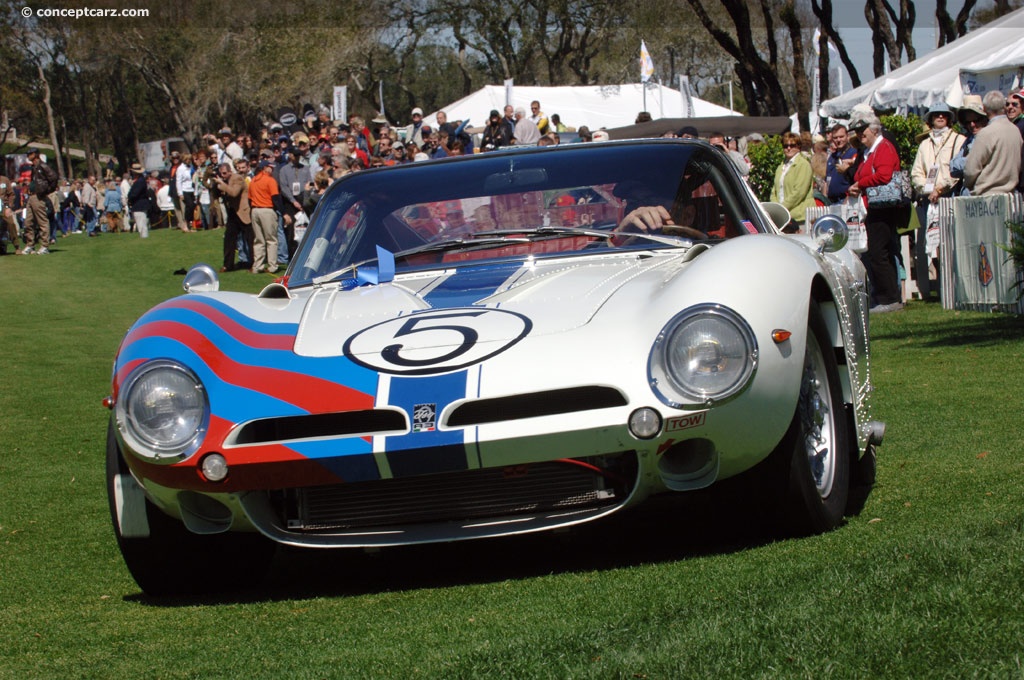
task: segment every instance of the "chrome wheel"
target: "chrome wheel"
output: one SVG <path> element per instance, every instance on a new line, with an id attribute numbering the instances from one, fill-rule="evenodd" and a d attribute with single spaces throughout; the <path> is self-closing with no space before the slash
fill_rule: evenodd
<path id="1" fill-rule="evenodd" d="M 802 426 L 803 444 L 811 477 L 820 497 L 827 498 L 831 493 L 835 476 L 836 457 L 840 454 L 836 451 L 835 418 L 841 414 L 833 405 L 824 356 L 814 333 L 808 336 L 804 370 L 798 407 Z"/>

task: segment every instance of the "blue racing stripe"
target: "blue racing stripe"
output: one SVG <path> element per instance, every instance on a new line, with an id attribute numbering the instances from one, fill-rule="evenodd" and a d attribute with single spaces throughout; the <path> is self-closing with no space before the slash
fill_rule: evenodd
<path id="1" fill-rule="evenodd" d="M 439 415 L 449 403 L 465 397 L 467 382 L 467 370 L 453 373 L 420 377 L 392 377 L 390 385 L 389 405 L 401 408 L 410 415 L 412 429 L 408 434 L 386 437 L 385 444 L 387 458 L 393 477 L 398 477 L 468 469 L 463 430 L 443 431 L 436 429 Z"/>
<path id="2" fill-rule="evenodd" d="M 523 266 L 521 262 L 506 262 L 486 265 L 462 267 L 423 297 L 434 308 L 449 308 L 470 306 L 491 295 Z"/>

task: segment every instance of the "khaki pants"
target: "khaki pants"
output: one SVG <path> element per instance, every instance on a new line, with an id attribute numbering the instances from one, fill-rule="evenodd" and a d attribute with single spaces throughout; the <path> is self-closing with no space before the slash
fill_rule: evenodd
<path id="1" fill-rule="evenodd" d="M 26 214 L 24 234 L 25 248 L 36 247 L 40 248 L 49 246 L 50 227 L 44 200 L 35 195 L 30 195 L 26 204 Z"/>
<path id="2" fill-rule="evenodd" d="M 8 239 L 11 247 L 16 247 L 18 238 L 18 225 L 12 211 L 8 208 L 4 208 L 2 219 L 5 225 L 8 235 Z"/>
<path id="3" fill-rule="evenodd" d="M 271 208 L 253 208 L 251 213 L 252 217 L 252 225 L 254 233 L 253 258 L 252 268 L 256 272 L 265 267 L 274 272 L 278 267 L 277 259 L 278 243 L 278 222 L 276 212 Z"/>

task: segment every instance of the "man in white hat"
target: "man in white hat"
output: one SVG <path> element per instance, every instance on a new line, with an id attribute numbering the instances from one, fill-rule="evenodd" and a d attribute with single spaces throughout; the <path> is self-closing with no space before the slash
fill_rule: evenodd
<path id="1" fill-rule="evenodd" d="M 1014 192 L 1020 179 L 1022 139 L 1020 133 L 1005 115 L 1005 97 L 1000 91 L 992 90 L 984 95 L 983 104 L 989 123 L 983 130 L 979 131 L 964 170 L 965 183 L 975 197 Z"/>
<path id="2" fill-rule="evenodd" d="M 411 141 L 415 143 L 419 149 L 423 144 L 422 128 L 423 126 L 423 112 L 421 108 L 417 107 L 412 109 L 411 113 L 412 123 L 405 128 L 405 132 L 404 141 L 407 143 Z"/>

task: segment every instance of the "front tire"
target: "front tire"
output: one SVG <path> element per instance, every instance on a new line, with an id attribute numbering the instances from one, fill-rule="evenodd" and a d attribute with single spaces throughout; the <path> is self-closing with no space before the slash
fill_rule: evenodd
<path id="1" fill-rule="evenodd" d="M 276 545 L 259 534 L 225 533 L 214 535 L 198 535 L 189 531 L 182 522 L 165 514 L 148 499 L 144 500 L 146 517 L 149 527 L 149 536 L 144 538 L 123 536 L 116 506 L 115 483 L 118 475 L 130 473 L 120 450 L 111 420 L 108 430 L 106 465 L 108 499 L 115 535 L 124 560 L 135 581 L 147 595 L 155 597 L 191 596 L 236 590 L 256 586 L 263 580 L 269 570 Z"/>
<path id="2" fill-rule="evenodd" d="M 798 405 L 788 432 L 772 455 L 779 460 L 786 472 L 787 486 L 783 503 L 788 528 L 799 534 L 813 534 L 832 530 L 842 523 L 847 504 L 850 480 L 850 428 L 841 394 L 837 361 L 819 306 L 812 300 L 809 313 L 808 332 Z"/>

